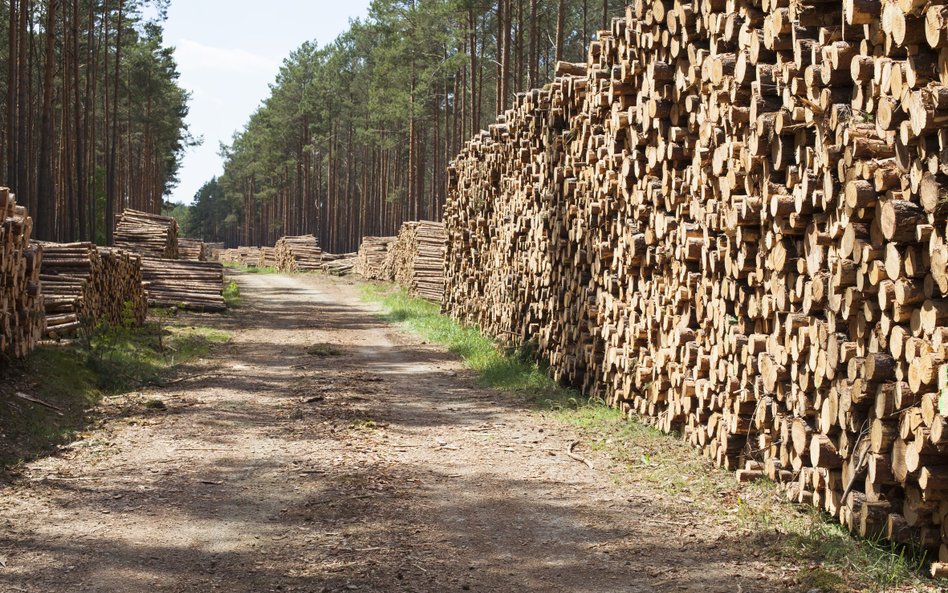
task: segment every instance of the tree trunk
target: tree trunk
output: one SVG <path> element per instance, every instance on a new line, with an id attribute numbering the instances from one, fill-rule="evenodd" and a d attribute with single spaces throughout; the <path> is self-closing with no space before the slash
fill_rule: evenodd
<path id="1" fill-rule="evenodd" d="M 560 61 L 563 59 L 565 14 L 566 5 L 565 0 L 559 0 L 558 6 L 556 26 L 555 57 L 555 61 Z"/>
<path id="2" fill-rule="evenodd" d="M 107 192 L 105 217 L 106 243 L 111 246 L 113 242 L 114 216 L 118 196 L 117 175 L 118 113 L 118 104 L 120 80 L 122 42 L 124 7 L 124 0 L 119 0 L 118 9 L 118 16 L 116 32 L 114 81 L 112 91 L 113 95 L 112 104 L 110 152 L 107 171 Z"/>
<path id="3" fill-rule="evenodd" d="M 538 59 L 538 17 L 537 8 L 538 0 L 530 0 L 530 13 L 529 58 L 529 73 L 527 86 L 535 89 L 538 85 L 539 64 Z"/>
<path id="4" fill-rule="evenodd" d="M 55 53 L 57 0 L 48 0 L 44 34 L 45 40 L 42 111 L 41 121 L 37 203 L 38 224 L 37 235 L 39 239 L 55 240 L 59 238 L 56 230 L 57 196 L 53 176 L 53 156 L 54 130 L 53 91 L 55 67 Z"/>

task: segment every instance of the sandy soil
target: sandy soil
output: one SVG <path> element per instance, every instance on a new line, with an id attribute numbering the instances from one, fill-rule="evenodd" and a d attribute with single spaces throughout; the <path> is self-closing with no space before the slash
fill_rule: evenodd
<path id="1" fill-rule="evenodd" d="M 111 402 L 106 425 L 57 455 L 30 464 L 19 481 L 0 490 L 0 592 L 327 592 L 331 591 L 426 592 L 474 591 L 665 592 L 726 593 L 788 590 L 777 567 L 753 560 L 737 535 L 700 523 L 685 503 L 675 504 L 633 478 L 621 478 L 595 451 L 577 451 L 593 462 L 594 470 L 565 454 L 577 436 L 568 428 L 525 407 L 513 397 L 480 388 L 454 356 L 380 321 L 345 280 L 242 274 L 243 307 L 227 317 L 201 317 L 200 323 L 233 331 L 235 339 L 192 369 L 187 379 L 161 389 Z M 337 357 L 311 349 L 320 342 L 337 345 Z M 158 399 L 167 410 L 147 410 L 140 402 Z"/>

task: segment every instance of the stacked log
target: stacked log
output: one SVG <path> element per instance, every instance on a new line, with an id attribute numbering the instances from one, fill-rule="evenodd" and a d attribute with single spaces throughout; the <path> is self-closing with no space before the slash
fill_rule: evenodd
<path id="1" fill-rule="evenodd" d="M 347 276 L 353 272 L 357 259 L 357 253 L 332 254 L 324 252 L 322 255 L 322 264 L 321 269 L 328 274 L 338 276 Z"/>
<path id="2" fill-rule="evenodd" d="M 382 273 L 384 277 L 392 279 L 412 295 L 417 296 L 440 303 L 444 294 L 444 257 L 446 238 L 444 223 L 439 222 L 421 221 L 404 223 L 383 264 Z"/>
<path id="3" fill-rule="evenodd" d="M 239 247 L 222 251 L 217 260 L 225 264 L 232 264 L 245 267 L 257 267 L 264 266 L 271 261 L 275 264 L 275 257 L 272 253 L 268 256 L 264 250 L 273 248 L 243 247 Z"/>
<path id="4" fill-rule="evenodd" d="M 948 49 L 944 7 L 920 3 L 698 1 L 636 3 L 592 44 L 584 64 L 559 63 L 553 84 L 516 97 L 515 106 L 467 144 L 452 167 L 446 217 L 448 236 L 445 307 L 457 318 L 509 341 L 534 342 L 555 376 L 646 419 L 665 431 L 676 430 L 719 465 L 785 482 L 789 496 L 823 508 L 855 532 L 939 550 L 941 562 L 948 561 L 948 486 L 948 432 L 935 407 L 935 369 L 948 358 L 948 167 L 948 69 L 943 68 Z"/>
<path id="5" fill-rule="evenodd" d="M 221 253 L 225 250 L 225 244 L 222 242 L 204 242 L 205 249 L 207 256 L 207 260 L 214 261 L 219 261 Z"/>
<path id="6" fill-rule="evenodd" d="M 22 358 L 32 351 L 42 336 L 44 323 L 43 304 L 40 282 L 40 270 L 43 254 L 41 246 L 30 243 L 32 220 L 24 207 L 16 204 L 15 196 L 6 188 L 0 188 L 0 358 Z"/>
<path id="7" fill-rule="evenodd" d="M 259 250 L 259 254 L 255 266 L 268 269 L 279 269 L 279 260 L 277 256 L 277 249 L 274 247 L 261 247 Z"/>
<path id="8" fill-rule="evenodd" d="M 187 310 L 203 312 L 221 312 L 226 310 L 226 304 L 223 297 L 223 265 L 217 262 L 173 261 L 160 259 L 144 258 L 143 268 L 146 293 L 149 307 L 176 307 Z"/>
<path id="9" fill-rule="evenodd" d="M 322 259 L 322 251 L 314 235 L 305 235 L 301 236 L 284 236 L 277 241 L 275 248 L 276 266 L 281 272 L 292 273 L 317 271 L 321 269 Z"/>
<path id="10" fill-rule="evenodd" d="M 208 251 L 206 245 L 203 241 L 197 239 L 183 238 L 178 238 L 178 251 L 180 259 L 194 261 L 208 261 Z"/>
<path id="11" fill-rule="evenodd" d="M 102 274 L 99 280 L 99 291 L 106 295 L 100 302 L 99 320 L 112 325 L 123 324 L 142 325 L 147 317 L 148 305 L 144 284 L 142 259 L 140 255 L 116 248 L 97 247 L 98 253 L 102 263 Z"/>
<path id="12" fill-rule="evenodd" d="M 144 257 L 155 258 L 177 259 L 179 255 L 178 248 L 178 228 L 176 220 L 172 217 L 157 215 L 130 209 L 126 209 L 118 216 L 114 237 L 115 246 L 125 250 L 137 253 Z"/>
<path id="13" fill-rule="evenodd" d="M 41 269 L 47 337 L 60 338 L 75 334 L 80 328 L 91 329 L 101 324 L 111 325 L 143 323 L 147 314 L 147 305 L 143 285 L 141 259 L 140 255 L 113 248 L 98 248 L 90 242 L 69 244 L 43 243 L 44 258 Z"/>
<path id="14" fill-rule="evenodd" d="M 382 271 L 389 250 L 397 237 L 364 237 L 359 249 L 354 269 L 355 273 L 368 280 L 393 280 L 392 276 Z"/>

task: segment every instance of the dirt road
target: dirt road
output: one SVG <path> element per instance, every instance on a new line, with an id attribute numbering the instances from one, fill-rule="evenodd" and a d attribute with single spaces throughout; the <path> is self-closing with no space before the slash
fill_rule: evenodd
<path id="1" fill-rule="evenodd" d="M 136 406 L 60 455 L 31 463 L 20 481 L 0 491 L 0 591 L 40 593 L 79 592 L 205 592 L 451 591 L 690 592 L 785 591 L 773 568 L 747 560 L 728 539 L 740 537 L 696 524 L 686 505 L 673 505 L 633 479 L 619 479 L 593 450 L 580 452 L 595 463 L 593 470 L 565 454 L 574 437 L 569 429 L 526 408 L 513 397 L 481 389 L 454 356 L 378 320 L 353 286 L 337 280 L 266 275 L 240 275 L 244 306 L 227 317 L 200 319 L 234 333 L 234 340 L 194 368 L 191 378 L 164 389 L 130 396 L 129 402 L 161 400 L 165 411 Z"/>

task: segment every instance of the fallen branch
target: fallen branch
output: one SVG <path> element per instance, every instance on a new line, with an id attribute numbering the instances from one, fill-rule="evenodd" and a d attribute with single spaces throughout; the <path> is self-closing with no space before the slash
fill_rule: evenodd
<path id="1" fill-rule="evenodd" d="M 595 469 L 592 463 L 586 459 L 574 453 L 573 450 L 578 444 L 578 441 L 572 441 L 568 447 L 566 453 L 567 456 L 576 461 L 584 464 L 591 469 Z"/>
<path id="2" fill-rule="evenodd" d="M 19 392 L 15 392 L 15 396 L 26 401 L 45 407 L 54 411 L 60 416 L 63 416 L 64 414 L 62 409 L 54 405 L 39 399 L 23 393 Z"/>

